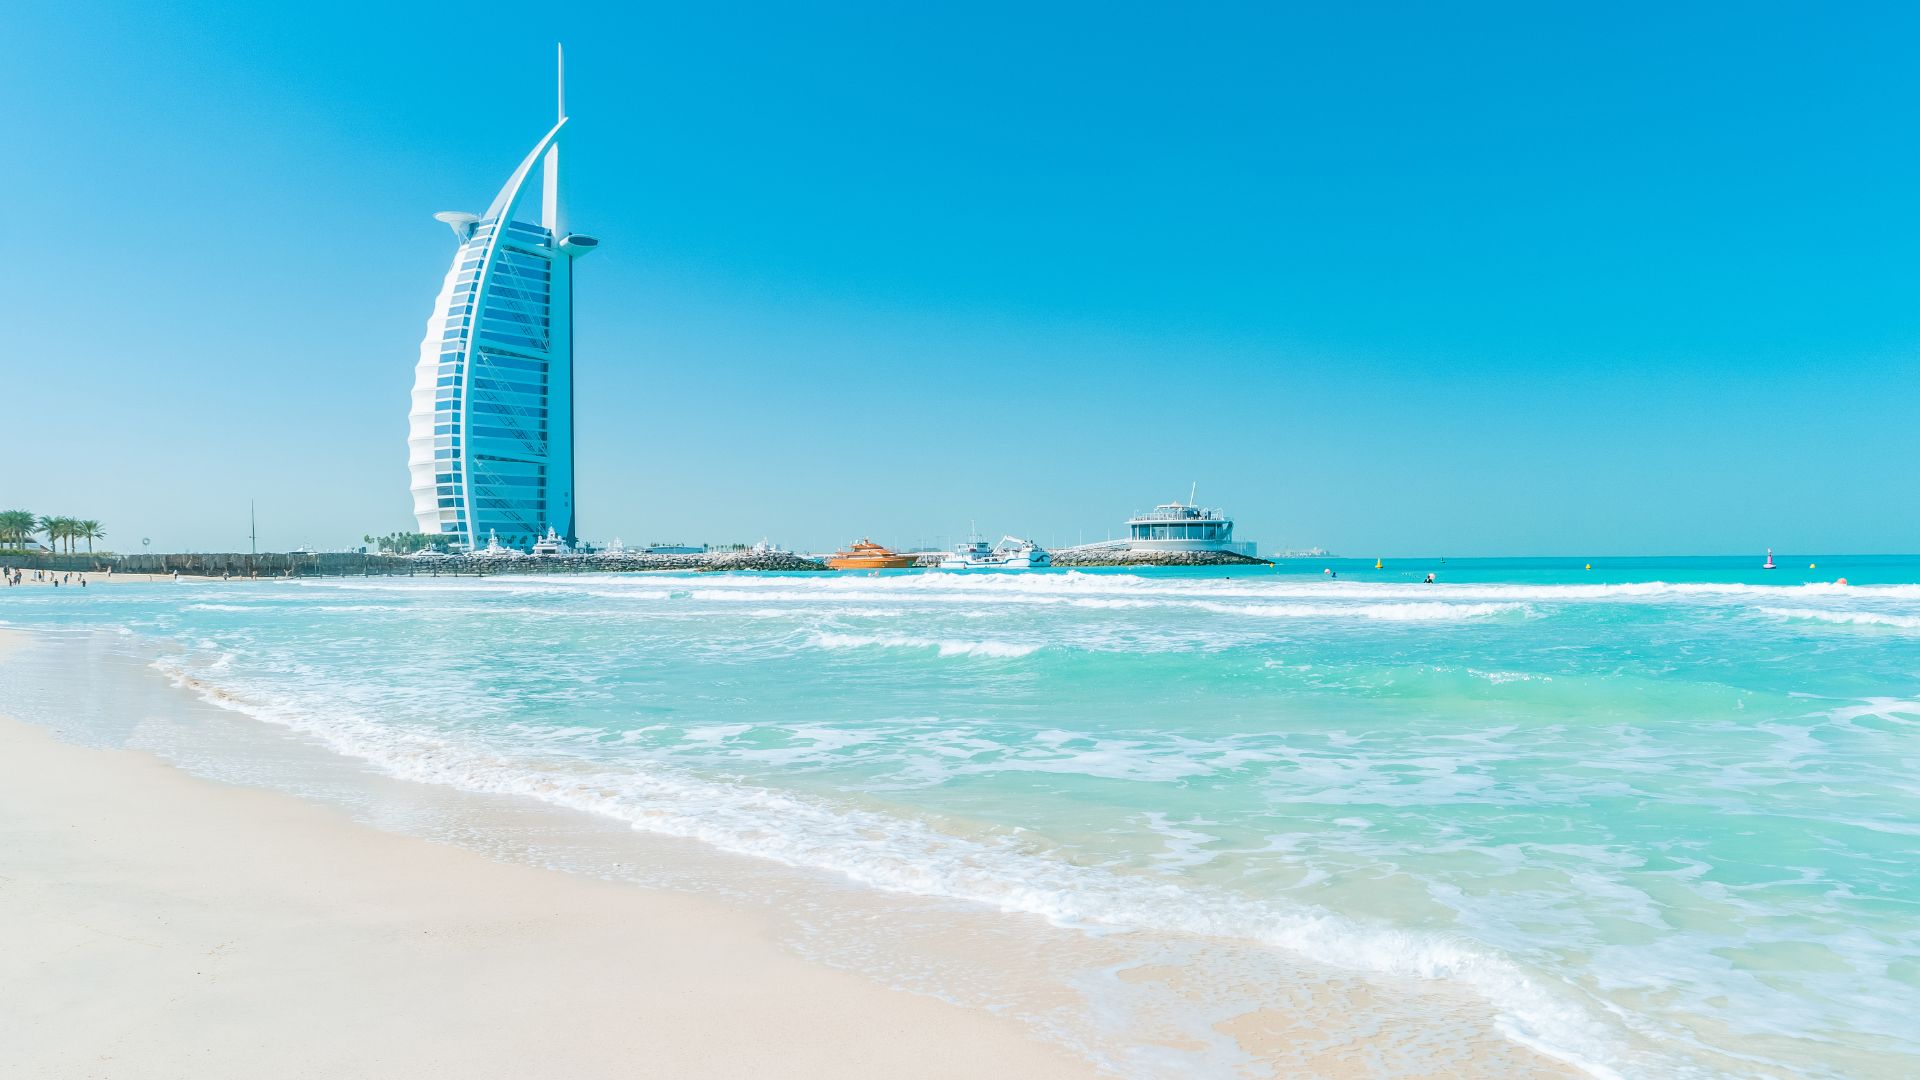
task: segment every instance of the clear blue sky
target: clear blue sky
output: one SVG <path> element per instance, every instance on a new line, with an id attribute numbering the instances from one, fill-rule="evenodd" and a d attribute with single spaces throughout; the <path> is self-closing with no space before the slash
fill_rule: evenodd
<path id="1" fill-rule="evenodd" d="M 103 519 L 113 548 L 244 549 L 249 495 L 258 498 L 263 546 L 337 545 L 411 524 L 404 442 L 412 363 L 454 241 L 433 211 L 479 210 L 552 119 L 552 43 L 568 45 L 575 226 L 604 238 L 578 284 L 579 502 L 583 535 L 627 540 L 931 541 L 979 528 L 1061 541 L 1109 535 L 1129 511 L 1199 488 L 1265 546 L 1320 544 L 1347 553 L 1554 554 L 1920 550 L 1920 23 L 1912 6 L 1470 5 L 790 5 L 310 6 L 14 4 L 0 20 L 5 398 L 0 505 Z"/>

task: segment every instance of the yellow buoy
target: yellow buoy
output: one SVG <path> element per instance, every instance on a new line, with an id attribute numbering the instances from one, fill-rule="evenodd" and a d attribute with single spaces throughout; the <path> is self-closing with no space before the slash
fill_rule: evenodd
<path id="1" fill-rule="evenodd" d="M 1590 571 L 1592 568 L 1590 563 L 1585 565 L 1585 569 Z"/>
<path id="2" fill-rule="evenodd" d="M 1375 569 L 1383 569 L 1383 560 L 1378 558 L 1377 557 Z"/>
<path id="3" fill-rule="evenodd" d="M 1817 569 L 1817 565 L 1810 562 L 1809 567 L 1810 570 Z"/>

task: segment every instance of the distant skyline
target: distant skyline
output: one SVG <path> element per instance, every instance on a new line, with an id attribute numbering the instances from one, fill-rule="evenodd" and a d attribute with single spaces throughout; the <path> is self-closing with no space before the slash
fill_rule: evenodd
<path id="1" fill-rule="evenodd" d="M 1198 490 L 1265 550 L 1318 545 L 1346 554 L 1559 555 L 1920 551 L 1920 127 L 1920 14 L 1901 6 L 1366 7 L 952 6 L 509 8 L 318 7 L 91 4 L 17 6 L 0 21 L 0 136 L 15 153 L 0 181 L 14 215 L 0 269 L 10 332 L 1 506 L 101 520 L 111 550 L 246 550 L 249 500 L 257 500 L 262 550 L 357 544 L 362 534 L 411 529 L 405 418 L 419 340 L 454 245 L 436 210 L 480 210 L 553 117 L 553 44 L 567 45 L 572 213 L 607 243 L 576 282 L 578 523 L 584 537 L 833 546 L 864 535 L 900 545 L 1009 531 L 1055 543 L 1113 535 L 1130 512 Z M 481 58 L 466 42 L 499 25 Z"/>

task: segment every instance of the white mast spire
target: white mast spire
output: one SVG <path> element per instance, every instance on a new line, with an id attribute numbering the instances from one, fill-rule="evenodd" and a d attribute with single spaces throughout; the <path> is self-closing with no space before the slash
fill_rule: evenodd
<path id="1" fill-rule="evenodd" d="M 557 75 L 557 121 L 564 121 L 567 116 L 565 104 L 564 65 L 564 54 L 563 47 L 560 43 L 556 43 Z"/>

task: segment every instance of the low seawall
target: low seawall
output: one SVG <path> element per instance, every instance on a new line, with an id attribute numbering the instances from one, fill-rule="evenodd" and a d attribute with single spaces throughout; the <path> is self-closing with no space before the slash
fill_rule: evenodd
<path id="1" fill-rule="evenodd" d="M 120 555 L 54 554 L 0 555 L 0 566 L 63 572 L 147 574 L 225 577 L 267 577 L 407 574 L 415 561 L 394 556 L 332 552 L 328 553 L 181 553 Z"/>
<path id="2" fill-rule="evenodd" d="M 1267 565 L 1269 560 L 1228 551 L 1142 551 L 1109 548 L 1056 551 L 1051 553 L 1052 566 L 1062 568 L 1217 566 L 1228 565 Z"/>
<path id="3" fill-rule="evenodd" d="M 189 553 L 121 555 L 0 555 L 0 566 L 57 572 L 180 575 L 200 577 L 269 578 L 329 576 L 484 576 L 497 574 L 638 572 L 643 571 L 826 571 L 825 564 L 789 553 L 719 552 L 674 555 L 629 553 L 527 556 L 460 555 L 432 558 L 337 552 L 333 553 Z"/>
<path id="4" fill-rule="evenodd" d="M 1163 551 L 1139 551 L 1109 548 L 1055 551 L 1049 552 L 1052 567 L 1068 569 L 1120 567 L 1254 565 L 1268 565 L 1271 560 L 1222 551 L 1169 552 Z M 947 552 L 928 552 L 917 554 L 916 568 L 937 568 L 946 556 Z"/>
<path id="5" fill-rule="evenodd" d="M 604 553 L 541 556 L 469 554 L 423 558 L 357 553 L 188 553 L 120 555 L 0 555 L 0 566 L 63 572 L 181 575 L 201 577 L 268 578 L 331 576 L 485 576 L 503 574 L 620 573 L 658 571 L 703 572 L 828 572 L 824 562 L 787 552 L 728 551 L 687 554 Z M 1270 560 L 1221 551 L 1180 552 L 1085 549 L 1051 552 L 1052 567 L 1064 568 L 1266 565 Z M 917 566 L 936 567 L 945 553 L 921 553 Z"/>
<path id="6" fill-rule="evenodd" d="M 465 573 L 590 573 L 663 571 L 723 572 L 727 571 L 798 572 L 827 571 L 823 563 L 787 552 L 730 551 L 683 554 L 604 553 L 565 555 L 519 556 L 462 555 L 436 559 L 404 560 L 422 566 L 452 566 Z"/>

